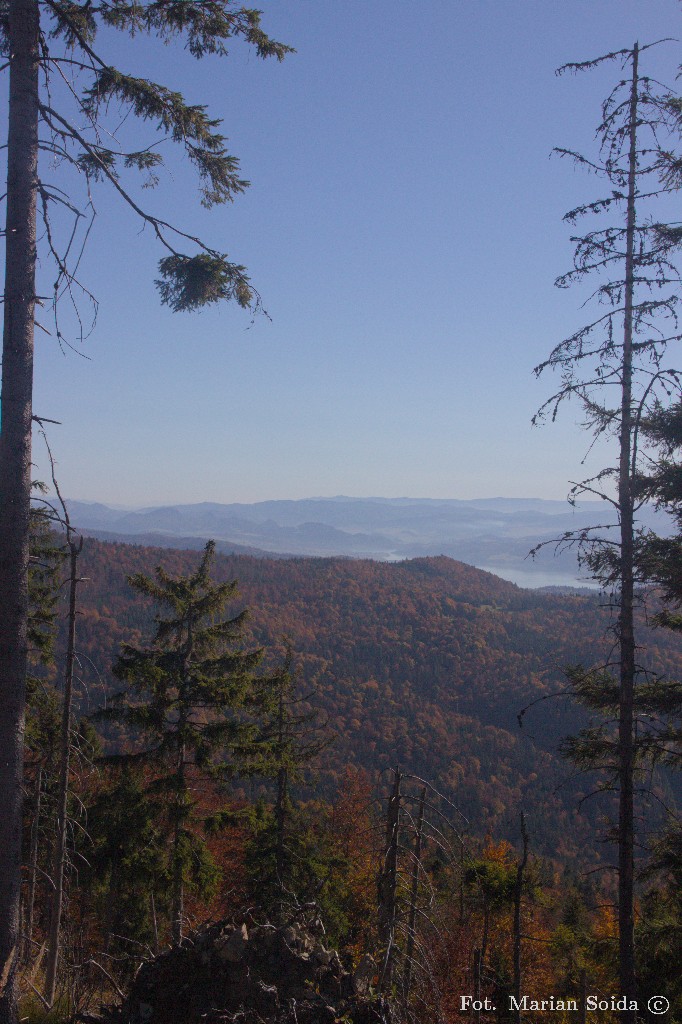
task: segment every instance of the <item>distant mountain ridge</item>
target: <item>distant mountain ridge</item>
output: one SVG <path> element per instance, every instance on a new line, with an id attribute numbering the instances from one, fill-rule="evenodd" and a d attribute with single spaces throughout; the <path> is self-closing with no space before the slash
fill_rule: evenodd
<path id="1" fill-rule="evenodd" d="M 615 514 L 603 502 L 587 501 L 572 509 L 566 502 L 533 498 L 438 499 L 390 498 L 355 498 L 341 497 L 225 504 L 206 502 L 128 510 L 82 501 L 69 501 L 72 520 L 81 529 L 93 536 L 166 546 L 168 542 L 196 547 L 208 538 L 215 539 L 222 551 L 281 556 L 349 557 L 391 561 L 444 554 L 525 586 L 574 586 L 580 584 L 574 551 L 555 552 L 550 542 L 569 532 L 593 525 L 615 523 Z M 669 531 L 666 516 L 646 508 L 642 515 L 642 524 L 664 534 Z M 533 558 L 528 558 L 530 550 L 543 543 L 547 545 Z"/>

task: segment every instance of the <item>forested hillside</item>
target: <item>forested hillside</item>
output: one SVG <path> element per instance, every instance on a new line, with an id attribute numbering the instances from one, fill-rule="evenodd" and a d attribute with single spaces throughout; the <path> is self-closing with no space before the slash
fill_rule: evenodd
<path id="1" fill-rule="evenodd" d="M 682 235 L 682 107 L 678 1 L 524 4 L 397 4 L 268 4 L 267 13 L 225 0 L 0 0 L 0 41 L 7 113 L 0 480 L 0 1024 L 545 1024 L 682 1023 L 682 903 Z M 150 285 L 164 310 L 149 309 Z"/>
<path id="2" fill-rule="evenodd" d="M 595 596 L 556 596 L 525 590 L 444 556 L 393 564 L 335 559 L 276 560 L 217 555 L 214 572 L 217 580 L 238 579 L 242 604 L 250 609 L 249 627 L 254 643 L 281 653 L 281 636 L 290 638 L 303 693 L 315 689 L 315 702 L 325 711 L 336 739 L 323 758 L 321 781 L 329 792 L 349 764 L 362 766 L 374 773 L 395 765 L 433 780 L 462 810 L 472 834 L 514 835 L 520 809 L 527 812 L 534 850 L 569 861 L 584 847 L 604 851 L 594 840 L 601 810 L 595 800 L 577 810 L 579 796 L 590 791 L 590 778 L 570 779 L 570 768 L 557 754 L 557 742 L 587 719 L 560 697 L 540 701 L 518 722 L 519 712 L 532 702 L 563 690 L 565 665 L 597 663 L 607 650 L 610 615 Z M 122 640 L 138 642 L 149 634 L 152 607 L 128 586 L 125 576 L 161 565 L 175 575 L 195 568 L 199 553 L 86 540 L 83 552 L 78 631 L 83 707 L 92 712 L 118 685 L 109 672 Z M 647 666 L 659 672 L 678 675 L 682 666 L 682 644 L 668 632 L 647 631 Z M 111 743 L 122 736 L 110 730 Z"/>

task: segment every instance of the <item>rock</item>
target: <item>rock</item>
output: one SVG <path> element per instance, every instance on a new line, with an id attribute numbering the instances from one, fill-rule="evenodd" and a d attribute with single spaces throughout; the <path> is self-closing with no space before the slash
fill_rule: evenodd
<path id="1" fill-rule="evenodd" d="M 311 956 L 313 959 L 326 966 L 330 963 L 332 956 L 331 952 L 325 949 L 321 942 L 318 940 L 314 942 L 311 951 Z"/>
<path id="2" fill-rule="evenodd" d="M 249 938 L 246 924 L 243 923 L 240 929 L 236 929 L 229 935 L 224 943 L 216 948 L 219 959 L 232 963 L 238 963 L 243 959 Z"/>
<path id="3" fill-rule="evenodd" d="M 374 960 L 370 954 L 365 954 L 360 961 L 352 977 L 353 990 L 357 996 L 366 996 L 369 992 L 372 979 L 376 971 L 376 965 Z"/>
<path id="4" fill-rule="evenodd" d="M 339 976 L 344 973 L 340 958 L 338 952 L 335 950 L 330 952 L 328 963 L 328 967 L 335 975 Z"/>
<path id="5" fill-rule="evenodd" d="M 350 1024 L 380 1024 L 387 1021 L 385 1003 L 370 996 L 370 983 L 376 967 L 371 957 L 364 957 L 353 975 L 345 970 L 336 951 L 326 949 L 319 939 L 304 927 L 292 924 L 278 929 L 270 925 L 248 928 L 244 923 L 221 922 L 201 929 L 186 943 L 143 963 L 135 978 L 129 995 L 120 1010 L 111 1011 L 118 1024 L 251 1024 L 330 1024 L 342 1019 Z"/>

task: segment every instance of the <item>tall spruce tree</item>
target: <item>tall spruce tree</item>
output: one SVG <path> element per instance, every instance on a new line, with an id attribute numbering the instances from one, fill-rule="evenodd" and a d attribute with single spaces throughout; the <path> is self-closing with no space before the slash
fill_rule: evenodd
<path id="1" fill-rule="evenodd" d="M 282 59 L 289 48 L 269 38 L 261 27 L 259 12 L 225 0 L 74 0 L 0 0 L 0 48 L 9 72 L 4 311 L 0 449 L 0 739 L 0 844 L 4 861 L 0 877 L 0 1023 L 16 1021 L 16 969 L 18 953 L 22 769 L 28 639 L 29 524 L 34 326 L 37 302 L 36 269 L 41 243 L 54 266 L 52 304 L 57 338 L 64 342 L 64 328 L 57 311 L 60 294 L 89 296 L 76 277 L 81 255 L 69 225 L 62 245 L 58 224 L 73 216 L 75 230 L 84 221 L 77 199 L 43 176 L 39 156 L 53 169 L 65 166 L 81 173 L 86 184 L 104 180 L 154 233 L 165 253 L 158 266 L 160 299 L 174 310 L 189 310 L 226 298 L 251 307 L 259 301 L 242 265 L 145 209 L 124 179 L 127 171 L 142 171 L 151 185 L 163 160 L 155 144 L 166 139 L 180 145 L 197 172 L 202 204 L 208 207 L 231 200 L 247 186 L 235 157 L 228 153 L 218 123 L 203 106 L 186 103 L 179 91 L 114 67 L 99 48 L 99 28 L 183 43 L 193 57 L 226 56 L 230 39 L 241 38 L 261 56 Z M 126 148 L 115 129 L 128 121 L 122 111 L 155 128 L 149 146 Z M 60 80 L 67 84 L 63 92 L 53 86 Z M 110 108 L 116 123 L 106 126 Z M 36 226 L 40 215 L 42 244 Z"/>
<path id="2" fill-rule="evenodd" d="M 636 553 L 638 573 L 643 581 L 658 585 L 666 607 L 658 613 L 654 622 L 682 632 L 682 617 L 679 610 L 682 605 L 682 403 L 679 384 L 675 401 L 667 407 L 661 404 L 655 407 L 643 422 L 642 430 L 648 441 L 655 445 L 656 453 L 647 471 L 637 479 L 638 493 L 670 515 L 675 528 L 672 535 L 662 537 L 650 532 L 640 538 Z"/>
<path id="3" fill-rule="evenodd" d="M 651 502 L 659 510 L 668 514 L 674 530 L 663 537 L 650 530 L 643 531 L 638 535 L 635 548 L 635 569 L 637 578 L 653 599 L 649 620 L 652 625 L 682 632 L 682 418 L 682 377 L 677 377 L 670 382 L 670 404 L 656 403 L 642 420 L 640 430 L 651 450 L 647 464 L 635 480 L 635 489 L 639 499 Z M 669 768 L 679 771 L 682 767 L 682 681 L 660 678 L 648 687 L 646 707 L 642 710 L 650 716 L 655 727 L 643 731 L 638 742 L 647 748 L 651 758 L 663 763 Z"/>
<path id="4" fill-rule="evenodd" d="M 78 879 L 81 889 L 94 914 L 105 952 L 120 959 L 119 972 L 128 977 L 139 964 L 140 947 L 159 953 L 158 915 L 168 916 L 168 886 L 165 825 L 162 819 L 162 799 L 148 793 L 143 767 L 128 763 L 109 765 L 104 784 L 88 807 L 87 825 L 89 845 Z"/>
<path id="5" fill-rule="evenodd" d="M 314 694 L 296 695 L 296 676 L 292 669 L 293 652 L 290 643 L 285 640 L 286 654 L 284 665 L 274 678 L 274 702 L 265 720 L 262 735 L 267 745 L 269 761 L 268 774 L 276 779 L 275 801 L 271 809 L 261 805 L 255 808 L 251 818 L 254 836 L 249 848 L 249 873 L 254 893 L 260 907 L 273 919 L 281 919 L 293 913 L 300 903 L 319 897 L 323 884 L 322 875 L 330 866 L 291 794 L 292 785 L 303 781 L 306 771 L 332 740 L 317 710 L 309 705 Z"/>
<path id="6" fill-rule="evenodd" d="M 60 582 L 59 575 L 65 554 L 58 532 L 59 525 L 51 509 L 42 497 L 36 499 L 32 505 L 30 519 L 28 594 L 29 604 L 28 633 L 29 651 L 29 662 L 45 666 L 54 663 L 54 644 L 57 628 L 57 605 Z M 46 490 L 45 485 L 35 481 L 33 485 L 34 492 L 43 495 Z"/>
<path id="7" fill-rule="evenodd" d="M 113 672 L 127 687 L 116 695 L 99 716 L 119 721 L 139 739 L 142 749 L 126 757 L 146 766 L 151 776 L 150 791 L 164 801 L 170 833 L 169 868 L 171 899 L 171 927 L 173 943 L 178 944 L 183 937 L 185 884 L 198 863 L 202 872 L 211 871 L 201 830 L 215 824 L 216 814 L 199 812 L 196 790 L 203 776 L 220 779 L 268 770 L 270 747 L 263 739 L 261 721 L 271 711 L 277 695 L 274 677 L 255 674 L 263 658 L 262 650 L 242 650 L 246 611 L 231 618 L 222 618 L 226 605 L 236 597 L 237 582 L 212 583 L 210 573 L 216 545 L 209 541 L 196 571 L 188 577 L 173 577 L 158 566 L 154 579 L 138 573 L 128 580 L 136 591 L 153 599 L 167 614 L 157 614 L 155 634 L 148 646 L 124 645 Z"/>
<path id="8" fill-rule="evenodd" d="M 655 446 L 655 456 L 637 483 L 638 493 L 671 517 L 675 529 L 669 536 L 661 536 L 648 532 L 639 538 L 636 553 L 637 572 L 643 583 L 653 585 L 655 599 L 663 602 L 650 619 L 654 625 L 682 633 L 682 389 L 678 383 L 670 405 L 657 404 L 641 425 L 648 442 Z M 682 834 L 678 815 L 673 807 L 669 812 L 661 835 L 653 845 L 653 854 L 646 872 L 651 883 L 643 899 L 637 935 L 639 972 L 645 997 L 664 991 L 670 1000 L 673 1015 L 682 1011 L 682 986 L 678 967 L 682 945 L 682 916 L 679 899 L 682 876 Z M 661 680 L 656 687 L 656 700 L 649 713 L 655 713 L 657 727 L 654 734 L 649 733 L 652 754 L 669 768 L 678 771 L 682 768 L 682 680 Z M 669 168 L 679 182 L 682 169 L 679 160 Z"/>
<path id="9" fill-rule="evenodd" d="M 598 226 L 575 238 L 574 267 L 556 282 L 561 287 L 596 279 L 592 296 L 604 309 L 597 317 L 554 348 L 548 360 L 536 368 L 537 375 L 549 368 L 561 371 L 561 387 L 542 407 L 537 417 L 554 416 L 564 400 L 578 400 L 595 439 L 614 438 L 614 461 L 594 477 L 572 487 L 572 499 L 585 495 L 599 497 L 616 512 L 617 527 L 606 524 L 563 537 L 566 543 L 578 543 L 583 562 L 602 586 L 611 590 L 617 611 L 614 652 L 605 670 L 573 672 L 572 679 L 578 696 L 606 717 L 599 727 L 569 744 L 569 751 L 586 766 L 605 768 L 606 784 L 618 792 L 618 915 L 620 990 L 632 1007 L 637 997 L 634 938 L 635 836 L 635 790 L 646 746 L 638 741 L 647 730 L 648 675 L 638 661 L 634 619 L 639 497 L 637 483 L 647 448 L 640 424 L 677 383 L 677 374 L 665 363 L 667 346 L 680 338 L 677 325 L 679 274 L 673 258 L 680 241 L 680 231 L 657 223 L 652 205 L 658 197 L 679 187 L 665 145 L 678 132 L 676 95 L 640 72 L 641 47 L 637 45 L 584 63 L 567 65 L 559 71 L 581 71 L 615 60 L 627 71 L 602 106 L 598 153 L 593 159 L 568 150 L 557 150 L 606 180 L 604 195 L 569 212 L 565 218 L 571 225 L 585 217 L 596 219 Z M 635 1024 L 636 1010 L 622 1012 L 623 1024 Z"/>
<path id="10" fill-rule="evenodd" d="M 682 904 L 680 900 L 682 889 L 682 830 L 677 817 L 654 845 L 652 858 L 647 870 L 648 888 L 642 899 L 637 931 L 640 975 L 643 1003 L 663 992 L 669 1003 L 668 1020 L 679 1020 L 682 1016 L 682 975 L 679 966 L 682 961 Z"/>

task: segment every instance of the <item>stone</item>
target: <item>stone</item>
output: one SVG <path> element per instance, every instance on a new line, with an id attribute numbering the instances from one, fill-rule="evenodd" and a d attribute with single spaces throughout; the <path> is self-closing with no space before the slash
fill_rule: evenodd
<path id="1" fill-rule="evenodd" d="M 245 947 L 249 940 L 248 932 L 246 924 L 242 924 L 241 928 L 233 931 L 219 949 L 218 952 L 219 957 L 224 961 L 232 963 L 238 963 L 243 959 L 245 952 Z"/>
<path id="2" fill-rule="evenodd" d="M 331 952 L 327 950 L 319 940 L 314 942 L 311 951 L 311 955 L 314 960 L 326 966 L 330 963 L 332 956 Z"/>
<path id="3" fill-rule="evenodd" d="M 376 972 L 376 965 L 373 957 L 369 954 L 364 954 L 353 974 L 352 980 L 353 990 L 357 996 L 367 996 L 370 989 L 372 979 Z"/>
<path id="4" fill-rule="evenodd" d="M 192 936 L 192 940 L 143 963 L 133 981 L 130 993 L 121 1007 L 112 1007 L 102 1019 L 102 1024 L 285 1024 L 333 1024 L 341 1019 L 348 1024 L 389 1024 L 384 1002 L 373 997 L 369 989 L 375 969 L 373 959 L 364 957 L 354 974 L 344 969 L 337 951 L 326 949 L 318 937 L 303 925 L 276 928 L 271 925 L 257 925 L 247 928 L 246 924 L 222 921 L 202 928 Z"/>

